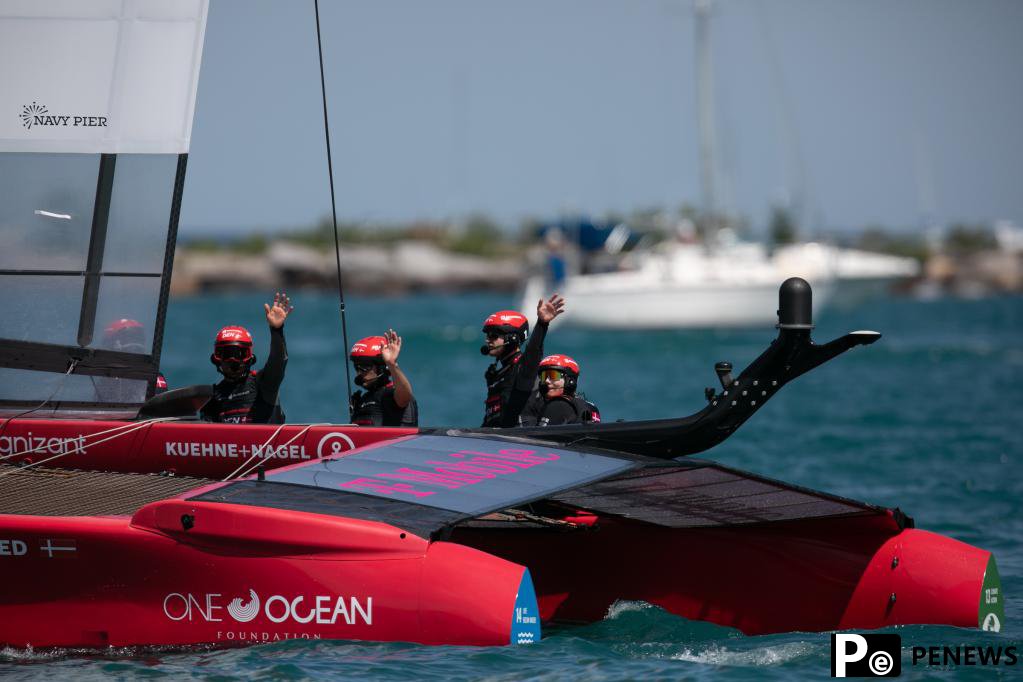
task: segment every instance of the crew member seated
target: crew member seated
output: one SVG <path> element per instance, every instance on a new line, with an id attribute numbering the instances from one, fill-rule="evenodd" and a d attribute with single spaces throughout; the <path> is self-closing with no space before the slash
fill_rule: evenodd
<path id="1" fill-rule="evenodd" d="M 213 396 L 200 412 L 201 416 L 208 421 L 238 424 L 284 423 L 285 416 L 279 403 L 279 390 L 284 377 L 287 360 L 287 352 L 283 329 L 284 322 L 293 309 L 286 293 L 277 292 L 272 305 L 264 304 L 270 335 L 270 349 L 268 358 L 260 372 L 250 370 L 258 358 L 252 353 L 253 345 L 251 334 L 242 326 L 225 326 L 216 336 L 214 350 L 210 360 L 225 378 L 213 387 Z"/>
<path id="2" fill-rule="evenodd" d="M 482 354 L 494 358 L 495 362 L 486 369 L 485 378 L 487 386 L 483 427 L 512 427 L 518 425 L 518 418 L 536 387 L 536 374 L 539 362 L 543 355 L 543 343 L 550 322 L 564 311 L 565 300 L 555 293 L 547 300 L 540 299 L 537 306 L 537 325 L 532 334 L 527 337 L 529 326 L 527 318 L 519 312 L 507 310 L 495 312 L 485 320 L 483 326 L 486 342 L 480 349 Z M 525 349 L 519 350 L 524 343 Z"/>
<path id="3" fill-rule="evenodd" d="M 350 356 L 356 372 L 355 383 L 365 390 L 354 393 L 350 407 L 352 423 L 364 426 L 413 427 L 418 426 L 418 408 L 409 380 L 399 366 L 397 361 L 401 350 L 402 340 L 394 330 L 389 329 L 384 336 L 372 336 L 361 339 L 352 346 Z"/>
<path id="4" fill-rule="evenodd" d="M 136 319 L 128 318 L 120 318 L 109 323 L 104 330 L 100 348 L 121 352 L 145 355 L 151 353 L 151 347 L 147 347 L 147 336 L 144 325 Z M 139 399 L 139 389 L 135 380 L 126 380 L 116 377 L 93 377 L 93 382 L 99 402 L 132 402 Z M 168 385 L 163 373 L 158 373 L 154 385 L 154 395 L 166 392 Z"/>
<path id="5" fill-rule="evenodd" d="M 520 426 L 540 426 L 583 423 L 597 423 L 601 421 L 598 408 L 581 394 L 576 393 L 580 370 L 577 361 L 566 355 L 550 355 L 541 361 L 539 368 L 540 387 L 527 404 L 519 418 Z"/>

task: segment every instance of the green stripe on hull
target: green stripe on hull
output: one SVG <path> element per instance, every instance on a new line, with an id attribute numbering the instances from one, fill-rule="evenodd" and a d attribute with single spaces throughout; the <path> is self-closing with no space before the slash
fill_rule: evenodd
<path id="1" fill-rule="evenodd" d="M 1004 618 L 1004 597 L 994 555 L 992 554 L 989 559 L 986 569 L 979 599 L 978 616 L 978 627 L 983 630 L 996 632 L 1000 632 Z"/>

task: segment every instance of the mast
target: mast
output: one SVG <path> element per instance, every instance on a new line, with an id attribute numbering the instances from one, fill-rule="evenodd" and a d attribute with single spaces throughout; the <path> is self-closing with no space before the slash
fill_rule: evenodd
<path id="1" fill-rule="evenodd" d="M 717 169 L 717 153 L 714 108 L 714 95 L 713 72 L 710 43 L 710 24 L 711 0 L 694 0 L 695 25 L 696 75 L 700 162 L 703 212 L 705 221 L 715 222 L 718 211 L 715 184 Z"/>

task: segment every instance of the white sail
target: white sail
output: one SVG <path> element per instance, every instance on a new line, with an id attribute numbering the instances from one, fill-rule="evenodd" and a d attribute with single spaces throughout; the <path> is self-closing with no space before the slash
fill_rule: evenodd
<path id="1" fill-rule="evenodd" d="M 155 390 L 175 240 L 190 139 L 208 6 L 207 0 L 94 0 L 0 0 L 0 287 L 12 303 L 0 318 L 0 406 L 25 404 L 94 407 L 137 405 Z"/>
<path id="2" fill-rule="evenodd" d="M 134 0 L 106 0 L 97 2 L 20 0 L 0 0 L 0 152 L 109 153 L 179 154 L 188 152 L 208 5 L 207 0 L 176 0 L 169 2 Z"/>

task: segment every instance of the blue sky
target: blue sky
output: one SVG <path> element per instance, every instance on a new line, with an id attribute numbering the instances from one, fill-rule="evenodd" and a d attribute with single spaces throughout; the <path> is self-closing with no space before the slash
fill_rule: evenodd
<path id="1" fill-rule="evenodd" d="M 380 221 L 456 218 L 480 210 L 512 225 L 527 216 L 553 216 L 565 211 L 600 212 L 700 202 L 695 92 L 694 15 L 692 0 L 591 0 L 322 2 L 321 7 L 339 219 Z M 711 22 L 721 174 L 719 192 L 732 210 L 763 226 L 771 205 L 792 194 L 806 196 L 819 230 L 854 230 L 873 223 L 918 230 L 925 212 L 941 223 L 1009 218 L 1023 225 L 1023 2 L 926 0 L 719 0 Z M 330 213 L 312 2 L 211 0 L 181 223 L 183 236 L 307 226 Z"/>

